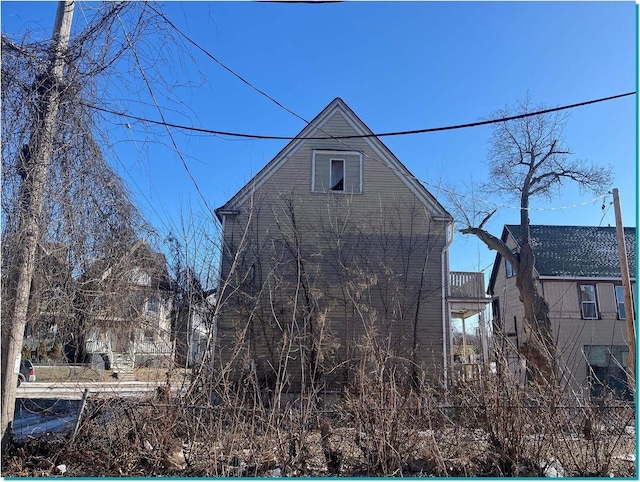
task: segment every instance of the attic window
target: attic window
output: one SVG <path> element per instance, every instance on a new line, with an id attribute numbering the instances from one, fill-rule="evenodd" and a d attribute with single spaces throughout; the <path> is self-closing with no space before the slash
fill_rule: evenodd
<path id="1" fill-rule="evenodd" d="M 363 188 L 362 189 L 363 180 L 362 153 L 355 151 L 342 151 L 314 150 L 312 159 L 311 182 L 311 191 L 318 193 L 329 193 L 362 194 Z"/>
<path id="2" fill-rule="evenodd" d="M 345 179 L 344 166 L 344 159 L 331 159 L 330 187 L 331 191 L 344 191 L 344 183 Z"/>

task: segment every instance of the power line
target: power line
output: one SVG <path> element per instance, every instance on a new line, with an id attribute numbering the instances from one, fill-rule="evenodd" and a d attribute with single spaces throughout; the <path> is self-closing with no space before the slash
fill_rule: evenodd
<path id="1" fill-rule="evenodd" d="M 163 120 L 163 124 L 168 127 L 164 121 L 164 114 L 162 109 L 157 101 L 149 80 L 139 60 L 137 52 L 131 42 L 123 25 L 123 29 L 126 40 L 132 52 L 138 68 L 141 74 L 150 96 L 159 114 Z M 210 207 L 205 196 L 204 195 L 199 186 L 178 146 L 172 133 L 167 129 L 168 134 L 172 144 L 185 170 L 192 182 L 204 205 L 211 213 L 213 215 L 214 211 Z"/>
<path id="2" fill-rule="evenodd" d="M 286 111 L 307 124 L 311 123 L 279 102 L 271 96 L 257 87 L 223 63 L 183 32 L 162 13 L 153 7 L 153 5 L 149 4 L 149 8 L 162 18 L 165 22 L 190 43 L 222 67 L 244 83 L 262 95 L 267 98 Z"/>
<path id="3" fill-rule="evenodd" d="M 342 141 L 349 139 L 411 135 L 467 128 L 503 122 L 570 109 L 602 102 L 613 100 L 631 95 L 635 95 L 635 91 L 573 104 L 510 116 L 469 123 L 430 128 L 372 134 L 361 134 L 341 136 L 334 136 L 319 128 L 327 137 L 312 137 L 316 140 L 337 140 L 348 148 L 352 147 Z M 166 122 L 161 111 L 162 122 L 111 110 L 101 107 L 85 104 L 90 108 L 144 122 L 200 133 L 252 139 L 273 140 L 300 140 L 311 139 L 310 137 L 298 136 L 297 137 L 261 135 L 232 132 L 187 126 Z M 161 12 L 150 6 L 153 11 L 158 15 L 172 28 L 190 43 L 234 76 L 287 112 L 309 125 L 313 124 L 279 102 L 271 96 L 234 71 L 184 33 Z M 532 209 L 530 210 L 559 210 L 571 208 L 591 203 L 603 197 L 599 195 L 597 198 L 581 203 L 568 206 Z M 518 207 L 501 204 L 485 200 L 480 201 L 502 208 L 521 209 Z M 410 177 L 425 185 L 430 185 L 440 190 L 448 191 L 440 186 L 434 186 L 408 173 Z M 194 182 L 199 193 L 203 197 L 187 166 L 185 165 L 188 173 Z M 380 161 L 367 155 L 363 152 L 366 157 L 376 161 Z M 155 106 L 159 109 L 159 104 Z"/>
<path id="4" fill-rule="evenodd" d="M 334 140 L 412 135 L 475 127 L 525 118 L 579 107 L 612 100 L 636 94 L 635 91 L 626 93 L 548 109 L 511 116 L 469 123 L 438 127 L 411 130 L 387 132 L 375 134 L 362 134 L 339 136 L 313 137 L 314 140 Z M 88 107 L 103 112 L 134 120 L 193 132 L 251 139 L 268 140 L 306 140 L 312 138 L 301 136 L 282 136 L 264 135 L 243 133 L 224 131 L 205 128 L 201 128 L 150 119 L 90 104 L 82 103 Z M 308 124 L 310 123 L 280 104 L 283 108 Z"/>

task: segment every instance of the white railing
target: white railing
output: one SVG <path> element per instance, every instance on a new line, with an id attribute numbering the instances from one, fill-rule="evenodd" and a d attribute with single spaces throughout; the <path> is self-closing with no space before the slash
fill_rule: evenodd
<path id="1" fill-rule="evenodd" d="M 449 273 L 449 294 L 451 297 L 462 298 L 485 298 L 484 279 L 484 274 L 481 272 L 465 272 L 453 271 Z"/>
<path id="2" fill-rule="evenodd" d="M 134 346 L 135 354 L 171 354 L 171 343 L 164 341 L 137 341 Z"/>

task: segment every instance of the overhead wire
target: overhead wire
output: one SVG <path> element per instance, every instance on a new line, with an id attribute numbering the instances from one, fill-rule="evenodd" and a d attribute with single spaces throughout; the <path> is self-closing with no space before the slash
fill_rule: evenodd
<path id="1" fill-rule="evenodd" d="M 171 131 L 167 128 L 167 133 L 176 152 L 184 168 L 192 182 L 196 190 L 203 202 L 207 210 L 213 215 L 214 211 L 210 207 L 198 184 L 180 150 Z M 128 45 L 131 50 L 137 65 L 153 102 L 164 123 L 165 119 L 164 114 L 162 109 L 158 103 L 148 78 L 140 61 L 136 50 L 132 44 L 125 30 L 124 34 Z"/>
<path id="2" fill-rule="evenodd" d="M 326 135 L 326 137 L 284 136 L 263 135 L 232 132 L 188 126 L 167 122 L 156 102 L 162 121 L 157 121 L 96 106 L 87 105 L 97 110 L 135 120 L 173 128 L 209 134 L 265 140 L 304 140 L 308 139 L 321 140 L 336 140 L 348 148 L 362 153 L 366 158 L 385 165 L 395 171 L 400 170 L 384 163 L 380 160 L 350 146 L 343 140 L 354 139 L 373 138 L 420 134 L 481 126 L 508 121 L 565 110 L 635 95 L 635 91 L 547 109 L 515 115 L 468 123 L 429 128 L 379 133 L 333 136 L 287 107 L 243 77 L 218 59 L 181 30 L 162 13 L 150 5 L 151 9 L 182 37 L 212 60 L 241 81 L 274 103 L 279 107 L 310 126 L 315 127 Z M 528 208 L 528 210 L 562 210 L 589 204 L 605 196 L 604 195 L 585 202 L 564 206 L 545 208 Z M 211 211 L 202 193 L 178 149 L 174 139 L 168 131 L 185 168 L 209 211 Z M 451 191 L 418 178 L 406 170 L 403 175 L 407 175 L 420 183 L 451 194 Z M 498 203 L 483 199 L 473 199 L 499 208 L 520 209 L 520 207 Z M 468 197 L 456 192 L 457 196 Z"/>
<path id="3" fill-rule="evenodd" d="M 159 16 L 172 28 L 191 44 L 230 73 L 247 85 L 289 113 L 306 123 L 309 124 L 309 121 L 305 119 L 279 102 L 271 96 L 257 87 L 240 75 L 238 74 L 219 60 L 187 35 L 172 22 L 161 12 L 154 8 L 153 4 L 149 4 L 149 8 Z"/>
<path id="4" fill-rule="evenodd" d="M 579 107 L 612 100 L 636 94 L 636 91 L 630 92 L 562 106 L 505 117 L 495 118 L 482 121 L 429 128 L 368 134 L 360 134 L 337 136 L 317 137 L 253 134 L 218 130 L 206 128 L 201 128 L 168 122 L 164 119 L 160 121 L 106 108 L 91 104 L 83 103 L 85 106 L 107 113 L 134 120 L 188 131 L 201 133 L 260 140 L 337 140 L 387 137 L 407 135 L 413 135 L 475 127 L 525 118 Z M 312 124 L 308 121 L 294 113 L 292 114 L 310 125 Z M 274 100 L 280 106 L 284 108 L 287 112 L 291 111 Z"/>

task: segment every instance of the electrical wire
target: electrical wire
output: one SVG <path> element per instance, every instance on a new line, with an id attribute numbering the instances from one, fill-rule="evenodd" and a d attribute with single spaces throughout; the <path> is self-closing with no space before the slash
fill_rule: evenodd
<path id="1" fill-rule="evenodd" d="M 167 132 L 175 150 L 182 163 L 184 168 L 192 182 L 196 190 L 203 202 L 207 210 L 213 215 L 214 213 L 199 186 L 178 146 L 173 135 L 168 128 Z M 160 116 L 164 120 L 164 114 L 161 107 L 158 103 L 150 83 L 138 57 L 137 52 L 131 42 L 126 32 L 124 32 L 126 40 L 134 56 L 136 63 L 144 81 L 150 96 Z"/>
<path id="2" fill-rule="evenodd" d="M 511 116 L 491 119 L 483 121 L 430 128 L 367 134 L 359 134 L 339 136 L 315 137 L 271 135 L 252 134 L 201 128 L 166 122 L 165 120 L 159 121 L 109 109 L 91 104 L 83 103 L 87 107 L 100 111 L 134 120 L 193 132 L 261 140 L 329 140 L 354 139 L 411 135 L 421 134 L 474 127 L 510 121 L 574 108 L 612 100 L 636 94 L 635 91 L 626 93 L 548 109 Z M 310 122 L 296 114 L 292 114 L 310 125 Z M 273 100 L 288 112 L 292 111 Z"/>
<path id="3" fill-rule="evenodd" d="M 327 135 L 327 137 L 313 137 L 314 140 L 337 140 L 349 149 L 355 150 L 342 140 L 349 139 L 374 138 L 407 135 L 412 135 L 481 126 L 503 122 L 570 109 L 616 99 L 636 94 L 635 91 L 626 93 L 573 104 L 510 116 L 469 123 L 431 128 L 373 134 L 361 134 L 342 136 L 332 136 L 318 126 L 314 126 Z M 161 12 L 150 5 L 151 9 L 173 29 L 191 44 L 245 84 L 265 97 L 287 112 L 304 122 L 309 126 L 313 124 L 260 89 L 219 60 L 182 31 Z M 255 139 L 291 140 L 304 140 L 312 138 L 301 136 L 292 137 L 286 136 L 277 136 L 257 135 L 198 128 L 166 123 L 164 117 L 162 122 L 154 121 L 135 116 L 127 116 L 132 119 L 198 132 Z M 566 206 L 548 208 L 526 209 L 531 210 L 559 210 L 572 208 L 591 203 L 603 196 L 600 196 L 592 200 L 582 203 Z M 519 209 L 521 207 L 501 204 L 485 200 L 480 201 L 500 208 Z M 407 170 L 403 174 L 426 186 L 431 184 L 414 176 Z M 96 107 L 94 108 L 117 115 L 127 115 L 125 114 Z M 383 164 L 383 162 L 362 152 L 366 158 Z M 401 171 L 393 167 L 386 166 L 397 172 Z M 439 186 L 435 186 L 440 190 L 450 193 Z"/>
<path id="4" fill-rule="evenodd" d="M 635 95 L 635 91 L 573 104 L 510 116 L 469 123 L 430 128 L 372 134 L 361 134 L 342 136 L 334 136 L 329 134 L 321 128 L 316 126 L 319 130 L 325 133 L 328 137 L 313 137 L 314 140 L 337 140 L 348 148 L 354 149 L 342 140 L 349 139 L 374 138 L 407 135 L 412 135 L 474 127 L 503 122 L 565 110 Z M 104 112 L 135 120 L 193 132 L 265 140 L 304 140 L 312 138 L 301 136 L 275 136 L 240 133 L 193 127 L 166 122 L 158 104 L 155 104 L 161 116 L 162 122 L 87 104 L 85 106 Z M 312 123 L 285 106 L 268 94 L 257 87 L 223 63 L 183 32 L 161 12 L 150 5 L 151 9 L 173 29 L 190 43 L 234 76 L 287 112 L 309 125 Z M 546 208 L 527 208 L 531 210 L 559 210 L 572 208 L 592 203 L 604 196 L 599 196 L 594 199 L 581 203 L 565 206 Z M 210 210 L 203 195 L 180 153 L 173 138 L 170 134 L 172 140 L 187 172 L 191 178 L 206 206 Z M 452 193 L 440 186 L 433 185 L 414 176 L 407 170 L 403 175 L 407 175 L 425 186 L 431 186 L 448 193 Z M 519 206 L 506 205 L 483 199 L 479 199 L 482 202 L 499 208 L 520 209 Z M 365 157 L 382 164 L 382 161 L 363 152 Z M 400 170 L 390 166 L 386 166 L 395 171 Z M 457 196 L 467 197 L 457 192 Z"/>

